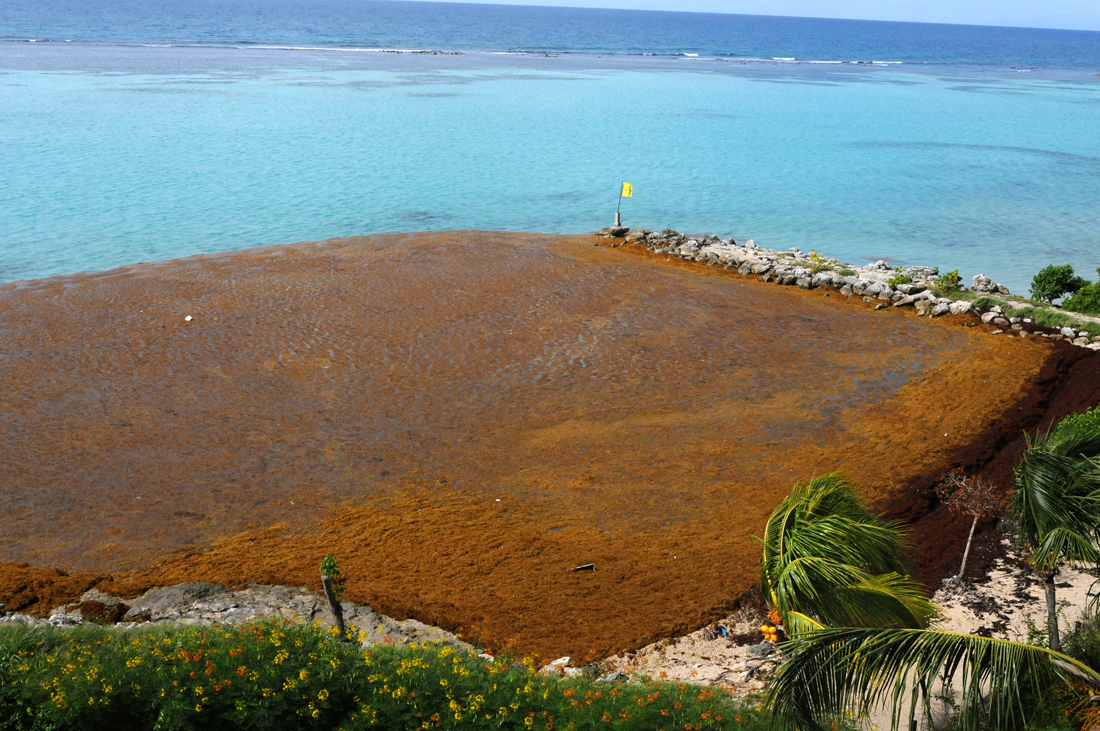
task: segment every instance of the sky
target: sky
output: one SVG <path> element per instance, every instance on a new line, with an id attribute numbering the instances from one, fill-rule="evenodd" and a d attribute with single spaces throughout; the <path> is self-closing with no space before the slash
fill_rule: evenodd
<path id="1" fill-rule="evenodd" d="M 615 8 L 647 10 L 664 10 L 857 19 L 1054 28 L 1085 30 L 1100 30 L 1100 0 L 504 0 L 503 4 Z"/>

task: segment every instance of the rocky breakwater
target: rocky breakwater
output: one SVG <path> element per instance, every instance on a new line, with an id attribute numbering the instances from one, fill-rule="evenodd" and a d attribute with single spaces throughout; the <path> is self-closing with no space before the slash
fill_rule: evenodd
<path id="1" fill-rule="evenodd" d="M 70 626 L 91 623 L 131 628 L 153 625 L 214 625 L 237 624 L 265 619 L 333 625 L 334 621 L 326 600 L 319 593 L 303 588 L 255 585 L 234 589 L 208 582 L 195 582 L 153 589 L 134 599 L 123 599 L 92 589 L 81 595 L 80 602 L 55 608 L 45 620 L 24 614 L 5 612 L 0 615 L 0 623 L 16 623 L 45 626 Z M 355 626 L 363 645 L 383 644 L 401 645 L 413 642 L 437 642 L 468 650 L 475 649 L 451 632 L 410 619 L 398 620 L 376 613 L 368 606 L 345 601 L 341 603 L 345 622 Z"/>
<path id="2" fill-rule="evenodd" d="M 760 247 L 751 240 L 742 241 L 710 235 L 686 235 L 667 228 L 658 232 L 642 228 L 610 227 L 597 231 L 597 236 L 612 242 L 611 246 L 642 245 L 656 253 L 736 271 L 741 275 L 759 277 L 762 281 L 805 289 L 831 289 L 848 298 L 858 297 L 867 303 L 876 302 L 875 310 L 890 307 L 913 307 L 919 316 L 936 317 L 947 315 L 980 316 L 982 322 L 994 326 L 993 334 L 1012 332 L 1025 337 L 1033 333 L 1100 351 L 1100 337 L 1094 340 L 1069 328 L 1053 329 L 1005 316 L 1000 307 L 977 308 L 971 299 L 954 299 L 942 295 L 952 292 L 968 292 L 974 295 L 1010 295 L 1009 289 L 981 273 L 973 277 L 970 288 L 963 286 L 954 272 L 944 277 L 937 267 L 919 266 L 892 267 L 881 260 L 860 267 L 814 252 L 806 253 L 797 248 L 780 251 Z"/>

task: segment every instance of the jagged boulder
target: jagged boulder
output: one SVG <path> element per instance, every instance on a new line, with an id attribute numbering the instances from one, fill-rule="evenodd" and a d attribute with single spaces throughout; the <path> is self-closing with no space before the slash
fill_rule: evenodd
<path id="1" fill-rule="evenodd" d="M 977 294 L 998 294 L 1009 295 L 1010 292 L 1008 288 L 995 282 L 991 279 L 983 274 L 978 274 L 972 278 L 972 291 Z"/>

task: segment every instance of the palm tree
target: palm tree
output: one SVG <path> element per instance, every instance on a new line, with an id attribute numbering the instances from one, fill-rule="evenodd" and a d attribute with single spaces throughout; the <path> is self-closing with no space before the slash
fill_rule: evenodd
<path id="1" fill-rule="evenodd" d="M 1091 694 L 1100 690 L 1100 674 L 1074 659 L 1048 649 L 1004 640 L 929 630 L 837 628 L 813 632 L 784 644 L 788 659 L 778 670 L 768 691 L 776 727 L 821 731 L 829 724 L 845 720 L 849 711 L 860 716 L 888 704 L 892 709 L 892 728 L 897 729 L 907 708 L 910 727 L 920 708 L 925 718 L 931 718 L 933 691 L 939 681 L 946 685 L 961 684 L 962 696 L 957 703 L 956 728 L 1010 729 L 1024 724 L 1035 698 L 1046 697 L 1056 690 L 1076 696 L 1079 708 L 1087 709 Z"/>
<path id="2" fill-rule="evenodd" d="M 841 475 L 832 473 L 793 486 L 791 493 L 770 516 L 762 543 L 761 581 L 765 596 L 780 616 L 787 631 L 796 635 L 830 626 L 923 628 L 938 613 L 917 583 L 905 575 L 906 553 L 898 525 L 884 522 L 867 511 Z"/>
<path id="3" fill-rule="evenodd" d="M 1009 505 L 1009 512 L 1019 524 L 1020 539 L 1029 552 L 1027 560 L 1043 583 L 1046 597 L 1049 649 L 1058 650 L 1060 646 L 1056 601 L 1055 578 L 1059 562 L 1100 564 L 1100 432 L 1067 420 L 1054 429 L 1027 440 L 1028 448 L 1016 470 L 1017 489 Z"/>
<path id="4" fill-rule="evenodd" d="M 783 646 L 788 659 L 778 671 L 768 692 L 777 723 L 807 731 L 819 731 L 827 721 L 842 721 L 850 710 L 862 714 L 887 703 L 892 709 L 892 725 L 897 729 L 906 708 L 911 722 L 920 708 L 929 718 L 935 685 L 961 686 L 958 723 L 961 728 L 1011 728 L 1027 720 L 1029 701 L 1056 692 L 1074 700 L 1066 705 L 1090 724 L 1100 723 L 1100 709 L 1093 700 L 1100 697 L 1100 673 L 1058 651 L 1058 633 L 1053 579 L 1059 561 L 1075 563 L 1100 561 L 1100 430 L 1072 418 L 1032 440 L 1016 472 L 1017 486 L 1009 510 L 1020 526 L 1020 539 L 1029 551 L 1028 561 L 1043 579 L 1046 592 L 1050 640 L 1048 648 L 1003 640 L 919 628 L 858 626 L 819 627 L 798 634 Z M 799 611 L 816 616 L 823 614 L 812 606 Z"/>

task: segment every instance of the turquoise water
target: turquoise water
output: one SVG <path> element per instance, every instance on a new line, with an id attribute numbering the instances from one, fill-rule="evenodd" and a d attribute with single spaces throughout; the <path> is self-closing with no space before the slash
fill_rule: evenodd
<path id="1" fill-rule="evenodd" d="M 1043 264 L 1068 262 L 1091 276 L 1100 262 L 1100 79 L 1087 72 L 950 67 L 927 69 L 694 60 L 602 59 L 597 56 L 543 58 L 481 54 L 453 56 L 218 48 L 157 48 L 48 44 L 0 44 L 0 280 L 24 279 L 258 245 L 389 231 L 474 228 L 561 232 L 591 231 L 612 222 L 619 180 L 632 181 L 636 197 L 623 202 L 624 224 L 748 237 L 767 247 L 817 249 L 857 263 L 882 257 L 961 270 L 966 278 L 981 271 L 1020 291 Z"/>

